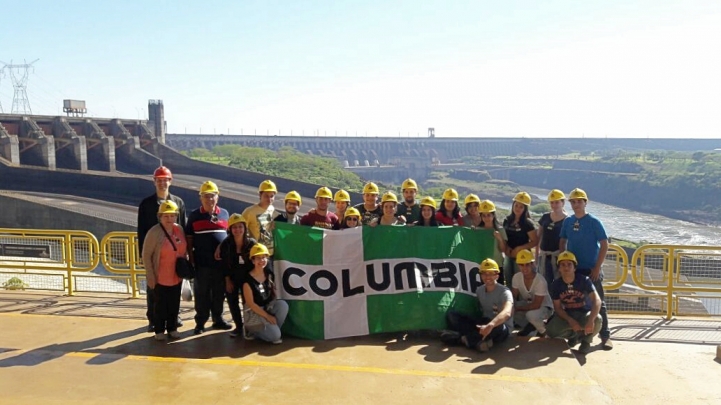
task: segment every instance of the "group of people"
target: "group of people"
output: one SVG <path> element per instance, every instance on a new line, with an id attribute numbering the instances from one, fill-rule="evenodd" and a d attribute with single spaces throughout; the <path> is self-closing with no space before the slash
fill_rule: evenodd
<path id="1" fill-rule="evenodd" d="M 442 334 L 443 341 L 486 351 L 509 336 L 515 325 L 521 328 L 518 334 L 565 338 L 573 346 L 582 340 L 579 351 L 588 353 L 593 336 L 600 333 L 602 348 L 612 349 L 604 299 L 602 265 L 608 249 L 608 237 L 600 220 L 586 211 L 588 196 L 582 189 L 574 189 L 568 196 L 573 215 L 565 212 L 566 195 L 561 190 L 552 190 L 547 197 L 551 208 L 537 223 L 530 217 L 531 196 L 525 192 L 516 193 L 509 215 L 499 222 L 494 203 L 470 193 L 463 201 L 463 216 L 458 192 L 452 188 L 446 189 L 439 204 L 430 195 L 417 200 L 418 186 L 414 180 L 406 179 L 401 186 L 401 201 L 391 190 L 381 194 L 376 183 L 368 182 L 363 189 L 363 202 L 352 207 L 349 192 L 341 189 L 334 194 L 328 187 L 320 187 L 315 194 L 315 206 L 302 216 L 299 212 L 303 200 L 297 191 L 289 191 L 284 198 L 284 212 L 276 213 L 274 202 L 278 189 L 272 181 L 266 179 L 258 186 L 259 202 L 232 216 L 218 205 L 219 190 L 215 183 L 207 180 L 200 188 L 200 206 L 186 217 L 183 201 L 168 192 L 173 174 L 164 166 L 154 172 L 156 192 L 141 202 L 138 214 L 138 238 L 147 274 L 149 328 L 158 340 L 177 337 L 178 316 L 181 281 L 174 272 L 175 258 L 187 256 L 196 269 L 195 287 L 195 334 L 203 333 L 210 316 L 213 329 L 231 330 L 231 337 L 242 335 L 249 339 L 257 338 L 275 343 L 281 343 L 280 329 L 288 313 L 288 304 L 275 296 L 272 271 L 274 221 L 338 230 L 363 226 L 457 226 L 493 230 L 495 245 L 493 256 L 479 264 L 483 285 L 477 290 L 482 319 L 451 311 L 447 315 L 449 330 Z M 252 332 L 243 329 L 243 315 L 258 315 L 263 321 L 263 330 Z M 235 328 L 222 319 L 223 302 L 226 298 Z"/>
<path id="2" fill-rule="evenodd" d="M 182 325 L 179 314 L 182 279 L 176 274 L 176 260 L 187 259 L 195 269 L 194 288 L 195 321 L 194 334 L 204 334 L 207 321 L 212 318 L 212 329 L 231 330 L 230 337 L 243 336 L 247 339 L 258 339 L 277 344 L 282 343 L 281 328 L 287 316 L 288 304 L 276 297 L 271 265 L 272 243 L 263 245 L 265 234 L 260 232 L 271 222 L 273 196 L 277 191 L 274 184 L 268 180 L 261 185 L 261 201 L 241 214 L 230 214 L 218 205 L 219 189 L 213 181 L 206 181 L 199 188 L 200 207 L 190 212 L 186 219 L 184 201 L 168 192 L 173 176 L 167 167 L 159 167 L 154 173 L 155 193 L 142 201 L 138 211 L 138 240 L 140 252 L 146 270 L 149 331 L 160 341 L 179 338 L 178 327 Z M 252 316 L 261 323 L 251 331 L 243 328 L 243 318 Z M 227 300 L 235 328 L 223 319 L 223 303 Z M 246 314 L 241 314 L 240 301 Z"/>

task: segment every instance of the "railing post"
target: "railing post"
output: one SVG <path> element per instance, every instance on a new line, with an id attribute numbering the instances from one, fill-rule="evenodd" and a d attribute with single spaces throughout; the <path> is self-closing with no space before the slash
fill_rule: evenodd
<path id="1" fill-rule="evenodd" d="M 675 249 L 672 247 L 669 248 L 669 253 L 667 269 L 668 280 L 667 283 L 667 309 L 666 320 L 671 320 L 673 313 L 673 280 L 675 276 L 674 271 L 675 267 L 673 258 L 675 254 Z"/>
<path id="2" fill-rule="evenodd" d="M 72 274 L 72 259 L 73 261 L 72 250 L 73 250 L 71 238 L 68 232 L 64 232 L 64 247 L 63 258 L 65 262 L 68 280 L 68 296 L 75 296 L 74 287 L 74 282 Z"/>
<path id="3" fill-rule="evenodd" d="M 133 298 L 139 298 L 140 296 L 138 286 L 138 282 L 136 264 L 137 261 L 135 252 L 136 252 L 134 240 L 134 236 L 129 236 L 129 239 L 127 245 L 126 244 L 128 251 L 126 252 L 126 256 L 129 260 L 130 269 L 131 277 L 131 284 L 132 294 Z"/>

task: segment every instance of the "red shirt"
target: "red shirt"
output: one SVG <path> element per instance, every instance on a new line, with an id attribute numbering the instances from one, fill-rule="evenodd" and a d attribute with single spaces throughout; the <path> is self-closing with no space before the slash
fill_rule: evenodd
<path id="1" fill-rule="evenodd" d="M 333 213 L 327 212 L 325 216 L 320 215 L 314 212 L 309 212 L 300 219 L 300 223 L 301 225 L 317 227 L 327 229 L 336 229 L 339 220 L 337 216 Z"/>
<path id="2" fill-rule="evenodd" d="M 461 225 L 463 224 L 462 217 L 459 212 L 456 218 L 449 218 L 439 211 L 437 211 L 435 217 L 439 225 L 453 226 L 454 225 Z"/>
<path id="3" fill-rule="evenodd" d="M 173 233 L 170 235 L 178 251 L 174 250 L 169 240 L 165 236 L 160 252 L 159 265 L 157 279 L 157 283 L 164 286 L 174 286 L 178 284 L 182 281 L 177 275 L 175 269 L 176 258 L 185 256 L 187 249 L 187 245 L 184 233 L 176 223 L 173 228 Z"/>

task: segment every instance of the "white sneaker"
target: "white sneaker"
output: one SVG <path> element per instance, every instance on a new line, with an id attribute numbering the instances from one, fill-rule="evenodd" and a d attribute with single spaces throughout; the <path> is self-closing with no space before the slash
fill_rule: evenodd
<path id="1" fill-rule="evenodd" d="M 243 336 L 245 340 L 255 340 L 255 337 L 243 327 Z"/>
<path id="2" fill-rule="evenodd" d="M 281 344 L 283 342 L 282 339 L 278 339 L 274 341 L 273 340 L 272 344 Z"/>
<path id="3" fill-rule="evenodd" d="M 154 339 L 158 341 L 162 341 L 166 339 L 166 338 L 164 333 L 157 333 L 154 335 Z"/>
<path id="4" fill-rule="evenodd" d="M 168 333 L 171 338 L 175 339 L 179 339 L 181 336 L 179 332 L 177 331 L 173 331 Z"/>

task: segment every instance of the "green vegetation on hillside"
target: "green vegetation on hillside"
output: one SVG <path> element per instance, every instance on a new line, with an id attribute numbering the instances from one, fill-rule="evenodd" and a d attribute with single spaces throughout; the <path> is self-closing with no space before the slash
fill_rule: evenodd
<path id="1" fill-rule="evenodd" d="M 289 147 L 282 148 L 276 151 L 260 148 L 251 148 L 238 145 L 222 145 L 214 147 L 212 151 L 206 149 L 198 148 L 188 151 L 187 155 L 192 158 L 227 165 L 241 169 L 289 179 L 322 185 L 334 188 L 342 188 L 348 191 L 361 192 L 364 182 L 355 174 L 344 169 L 337 159 L 309 155 L 301 153 Z"/>
<path id="2" fill-rule="evenodd" d="M 593 192 L 600 201 L 626 208 L 703 223 L 721 223 L 721 154 L 715 151 L 705 152 L 645 151 L 634 152 L 605 150 L 601 153 L 573 154 L 558 156 L 524 156 L 467 157 L 460 159 L 469 164 L 477 165 L 478 170 L 465 170 L 464 176 L 478 176 L 486 170 L 492 177 L 498 174 L 520 186 L 555 187 L 581 187 Z"/>

